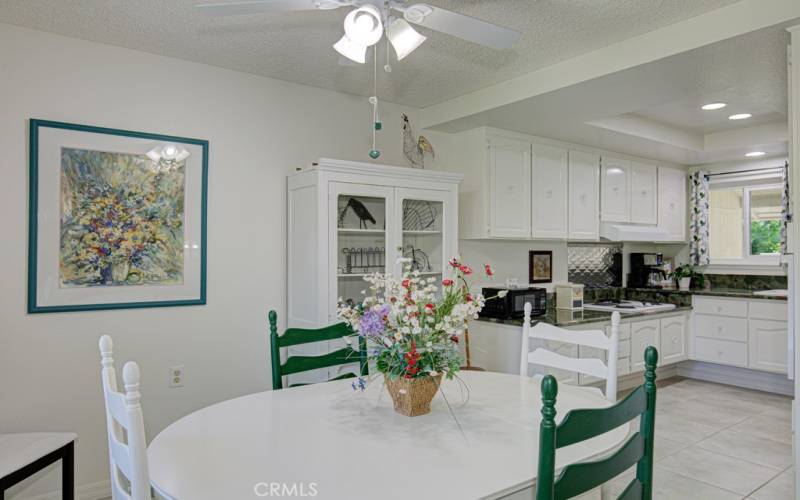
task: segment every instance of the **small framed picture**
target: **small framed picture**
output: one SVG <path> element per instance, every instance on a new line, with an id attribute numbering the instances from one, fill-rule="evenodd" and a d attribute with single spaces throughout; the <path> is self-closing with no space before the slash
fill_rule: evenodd
<path id="1" fill-rule="evenodd" d="M 529 251 L 529 283 L 548 283 L 552 282 L 552 251 L 534 250 Z"/>

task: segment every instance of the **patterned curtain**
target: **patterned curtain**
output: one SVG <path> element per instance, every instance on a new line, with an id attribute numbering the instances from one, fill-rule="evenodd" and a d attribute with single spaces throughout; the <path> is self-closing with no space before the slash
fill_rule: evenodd
<path id="1" fill-rule="evenodd" d="M 781 219 L 782 221 L 780 234 L 781 238 L 781 254 L 787 254 L 787 224 L 792 221 L 793 214 L 790 211 L 789 177 L 788 170 L 788 162 L 786 162 L 784 166 L 783 174 L 782 178 L 783 182 L 781 205 L 782 205 L 781 212 Z"/>
<path id="2" fill-rule="evenodd" d="M 709 208 L 709 189 L 707 172 L 703 171 L 697 171 L 690 176 L 690 186 L 691 190 L 689 203 L 691 219 L 690 224 L 690 263 L 695 266 L 701 266 L 708 265 L 710 261 L 708 244 L 709 234 L 708 222 Z"/>

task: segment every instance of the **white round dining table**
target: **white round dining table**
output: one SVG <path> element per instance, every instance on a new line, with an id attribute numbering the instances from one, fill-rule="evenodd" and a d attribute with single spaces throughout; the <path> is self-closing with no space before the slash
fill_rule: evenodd
<path id="1" fill-rule="evenodd" d="M 500 498 L 534 487 L 537 473 L 541 399 L 538 379 L 490 372 L 465 371 L 458 374 L 463 384 L 456 380 L 444 381 L 428 415 L 408 417 L 395 413 L 381 377 L 371 381 L 365 391 L 353 391 L 350 379 L 248 395 L 216 404 L 183 417 L 158 434 L 148 448 L 149 470 L 152 486 L 163 498 L 175 500 L 239 500 L 265 498 L 310 498 L 344 500 L 450 500 Z M 622 444 L 628 434 L 628 424 L 600 436 L 557 450 L 557 467 L 602 456 Z M 608 407 L 608 401 L 598 392 L 561 384 L 557 400 L 558 422 L 569 409 Z"/>

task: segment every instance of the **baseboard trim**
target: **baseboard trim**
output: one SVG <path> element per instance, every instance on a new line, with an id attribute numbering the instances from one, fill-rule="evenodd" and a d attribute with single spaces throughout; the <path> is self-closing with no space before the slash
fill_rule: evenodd
<path id="1" fill-rule="evenodd" d="M 76 487 L 76 500 L 103 500 L 111 498 L 111 491 L 110 480 L 103 481 L 82 485 Z M 21 496 L 15 497 L 11 500 L 62 500 L 62 493 L 59 489 L 58 491 L 50 492 L 32 496 Z"/>
<path id="2" fill-rule="evenodd" d="M 794 396 L 794 382 L 788 379 L 785 375 L 754 370 L 699 361 L 683 361 L 677 365 L 677 374 L 680 376 L 757 390 L 789 396 Z"/>

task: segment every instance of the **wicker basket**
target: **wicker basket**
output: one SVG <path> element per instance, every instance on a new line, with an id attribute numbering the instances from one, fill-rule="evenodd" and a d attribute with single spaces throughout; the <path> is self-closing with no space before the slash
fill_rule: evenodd
<path id="1" fill-rule="evenodd" d="M 438 389 L 441 383 L 442 373 L 435 376 L 436 377 L 427 375 L 420 377 L 409 379 L 401 377 L 393 380 L 389 377 L 385 377 L 385 381 L 387 389 L 393 401 L 395 411 L 403 415 L 412 417 L 426 414 L 430 412 L 430 404 Z"/>

